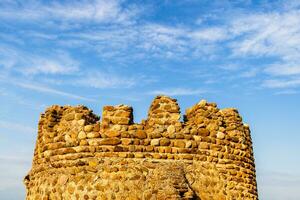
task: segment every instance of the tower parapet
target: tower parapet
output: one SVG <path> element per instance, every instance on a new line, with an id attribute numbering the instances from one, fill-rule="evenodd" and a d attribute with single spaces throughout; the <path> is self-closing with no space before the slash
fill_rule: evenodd
<path id="1" fill-rule="evenodd" d="M 243 123 L 238 111 L 232 108 L 224 109 L 219 109 L 215 103 L 209 103 L 203 100 L 185 111 L 184 122 L 180 122 L 180 109 L 176 100 L 166 96 L 158 96 L 153 101 L 149 110 L 147 119 L 138 124 L 133 122 L 133 109 L 129 105 L 104 106 L 101 119 L 85 106 L 51 106 L 41 116 L 38 128 L 38 135 L 34 155 L 32 169 L 24 179 L 27 191 L 26 199 L 187 199 L 258 199 L 257 193 L 254 160 L 249 126 Z"/>

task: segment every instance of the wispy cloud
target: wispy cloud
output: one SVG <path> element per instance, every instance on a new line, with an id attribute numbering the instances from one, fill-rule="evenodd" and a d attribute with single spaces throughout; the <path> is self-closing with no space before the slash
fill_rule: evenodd
<path id="1" fill-rule="evenodd" d="M 122 5 L 122 1 L 114 0 L 106 1 L 102 0 L 98 0 L 88 1 L 83 0 L 79 1 L 70 1 L 64 2 L 58 1 L 54 1 L 44 4 L 41 1 L 19 2 L 15 4 L 4 2 L 0 3 L 1 7 L 0 12 L 0 18 L 5 19 L 30 22 L 33 21 L 40 21 L 49 19 L 61 22 L 75 22 L 79 21 L 89 23 L 91 22 L 96 23 L 128 23 L 132 17 L 136 15 L 138 11 L 135 7 L 125 8 Z"/>
<path id="2" fill-rule="evenodd" d="M 4 96 L 8 94 L 7 93 L 3 88 L 0 88 L 0 96 Z"/>
<path id="3" fill-rule="evenodd" d="M 153 95 L 162 95 L 179 96 L 190 96 L 202 94 L 207 93 L 207 91 L 199 89 L 180 88 L 179 88 L 168 88 L 170 89 L 157 90 L 151 91 L 146 94 Z"/>
<path id="4" fill-rule="evenodd" d="M 11 154 L 13 153 L 10 153 L 5 156 L 0 156 L 0 162 L 2 163 L 0 166 L 0 176 L 1 180 L 6 180 L 0 182 L 0 190 L 1 196 L 5 198 L 12 199 L 25 198 L 21 194 L 20 192 L 16 192 L 16 191 L 20 191 L 24 190 L 24 186 L 19 183 L 21 183 L 24 176 L 28 171 L 30 168 L 32 156 L 29 154 L 23 155 L 20 152 L 18 156 Z M 14 191 L 14 193 L 8 194 L 13 191 Z"/>
<path id="5" fill-rule="evenodd" d="M 3 129 L 6 130 L 13 131 L 14 133 L 31 134 L 35 133 L 35 129 L 34 128 L 27 125 L 24 125 L 17 122 L 6 121 L 0 120 L 0 129 L 3 130 Z M 0 158 L 1 160 L 1 156 Z"/>
<path id="6" fill-rule="evenodd" d="M 270 88 L 291 88 L 300 86 L 300 78 L 294 78 L 292 79 L 272 79 L 266 80 L 261 84 L 265 87 Z"/>
<path id="7" fill-rule="evenodd" d="M 247 71 L 245 71 L 241 73 L 241 77 L 247 78 L 251 78 L 254 77 L 259 73 L 259 69 L 255 68 L 252 68 Z"/>
<path id="8" fill-rule="evenodd" d="M 278 76 L 285 76 L 296 75 L 300 74 L 300 61 L 298 62 L 294 62 L 279 64 L 273 64 L 267 67 L 265 70 L 267 73 Z"/>
<path id="9" fill-rule="evenodd" d="M 72 84 L 78 86 L 83 86 L 87 87 L 104 89 L 105 88 L 129 88 L 137 84 L 138 78 L 131 78 L 122 76 L 115 73 L 110 73 L 102 72 L 98 70 L 99 71 L 90 72 L 86 72 L 88 73 L 84 74 L 79 78 L 75 78 L 75 80 L 72 80 Z"/>
<path id="10" fill-rule="evenodd" d="M 226 29 L 227 28 L 217 27 L 213 27 L 211 28 L 206 28 L 198 30 L 191 32 L 190 36 L 196 40 L 201 40 L 207 42 L 213 42 L 222 41 L 226 39 L 230 38 L 230 34 L 229 33 Z"/>
<path id="11" fill-rule="evenodd" d="M 112 58 L 117 59 L 121 57 L 128 59 L 126 60 L 151 58 L 184 60 L 188 58 L 206 59 L 210 56 L 203 56 L 208 55 L 217 49 L 217 43 L 228 37 L 227 31 L 216 27 L 210 27 L 195 29 L 195 30 L 187 26 L 171 26 L 154 23 L 143 23 L 141 24 L 119 28 L 114 26 L 106 27 L 105 29 L 101 28 L 76 34 L 66 34 L 63 41 L 59 40 L 58 43 L 66 47 L 83 47 L 98 52 L 99 57 L 106 58 Z"/>
<path id="12" fill-rule="evenodd" d="M 258 187 L 260 195 L 265 197 L 269 199 L 279 200 L 284 199 L 297 200 L 299 197 L 299 192 L 298 188 L 300 187 L 300 174 L 298 173 L 281 172 L 275 171 L 268 171 L 264 170 L 262 171 L 258 170 L 258 182 L 261 187 L 262 188 Z"/>
<path id="13" fill-rule="evenodd" d="M 97 101 L 94 99 L 92 99 L 85 97 L 66 92 L 56 89 L 46 86 L 35 83 L 28 83 L 22 82 L 13 83 L 22 88 L 39 92 L 43 93 L 52 94 L 60 96 L 62 96 L 78 100 L 91 101 Z"/>
<path id="14" fill-rule="evenodd" d="M 299 91 L 298 91 L 294 89 L 287 89 L 285 90 L 280 91 L 276 92 L 275 91 L 275 95 L 292 95 L 299 94 Z"/>
<path id="15" fill-rule="evenodd" d="M 56 60 L 54 59 L 52 60 L 39 57 L 35 58 L 31 58 L 31 63 L 33 64 L 23 69 L 20 69 L 21 73 L 23 73 L 27 75 L 44 74 L 67 74 L 72 73 L 78 71 L 78 64 L 67 57 L 58 56 Z"/>
<path id="16" fill-rule="evenodd" d="M 61 90 L 50 87 L 37 82 L 31 81 L 24 81 L 19 78 L 12 77 L 8 75 L 2 74 L 0 72 L 0 84 L 1 82 L 5 84 L 17 86 L 17 87 L 21 88 L 38 92 L 43 93 L 55 95 L 69 98 L 78 100 L 91 101 L 95 101 L 95 99 L 90 98 L 82 96 L 77 95 L 73 93 L 66 92 Z"/>
<path id="17" fill-rule="evenodd" d="M 106 72 L 99 67 L 101 69 L 92 69 L 86 70 L 80 67 L 80 63 L 69 55 L 66 51 L 56 50 L 47 55 L 41 54 L 32 54 L 12 47 L 8 45 L 0 45 L 0 52 L 4 52 L 0 57 L 0 68 L 3 67 L 4 71 L 0 74 L 0 78 L 4 81 L 22 88 L 44 93 L 54 94 L 80 100 L 94 101 L 94 99 L 88 98 L 63 91 L 59 89 L 54 89 L 53 86 L 59 86 L 63 87 L 67 85 L 70 86 L 102 89 L 111 88 L 130 88 L 134 86 L 142 79 L 145 84 L 149 80 L 142 75 L 138 76 L 137 75 L 131 76 L 114 72 Z M 23 81 L 24 78 L 31 81 Z M 17 72 L 17 76 L 13 75 Z"/>
<path id="18" fill-rule="evenodd" d="M 267 58 L 276 60 L 268 64 L 263 64 L 265 68 L 264 72 L 272 76 L 288 76 L 298 74 L 300 73 L 300 17 L 299 19 L 300 10 L 294 9 L 281 11 L 277 11 L 266 13 L 253 13 L 249 15 L 239 17 L 231 22 L 231 31 L 238 39 L 234 40 L 230 45 L 235 56 L 242 57 L 246 57 Z M 288 81 L 290 82 L 284 84 L 286 87 L 295 85 L 297 83 L 293 80 Z M 273 81 L 267 81 L 269 85 L 279 85 Z"/>
<path id="19" fill-rule="evenodd" d="M 79 63 L 69 55 L 66 51 L 58 50 L 54 50 L 47 54 L 41 52 L 35 54 L 23 51 L 19 49 L 14 48 L 8 45 L 4 45 L 0 43 L 0 67 L 11 70 L 16 71 L 25 75 L 50 74 L 69 74 L 75 72 L 79 70 Z"/>
<path id="20" fill-rule="evenodd" d="M 295 87 L 297 83 L 292 76 L 300 74 L 300 22 L 299 17 L 300 11 L 297 3 L 283 4 L 284 9 L 263 12 L 259 11 L 246 13 L 234 12 L 227 17 L 214 16 L 214 20 L 218 20 L 217 24 L 210 25 L 203 23 L 193 26 L 189 24 L 179 23 L 172 24 L 149 20 L 138 20 L 143 18 L 138 14 L 141 8 L 133 4 L 126 4 L 122 1 L 114 0 L 110 2 L 99 0 L 97 1 L 76 1 L 43 3 L 38 0 L 27 4 L 18 3 L 14 4 L 3 3 L 0 16 L 3 20 L 12 20 L 21 21 L 18 15 L 22 15 L 24 21 L 47 21 L 55 26 L 58 22 L 64 24 L 72 23 L 70 29 L 63 30 L 58 33 L 53 29 L 49 31 L 43 28 L 29 31 L 23 31 L 27 37 L 20 36 L 25 40 L 31 37 L 46 41 L 51 40 L 53 46 L 64 50 L 51 50 L 48 55 L 44 53 L 38 53 L 24 54 L 18 50 L 14 49 L 7 53 L 3 49 L 3 59 L 0 59 L 0 65 L 9 68 L 15 68 L 25 75 L 35 76 L 40 75 L 73 75 L 82 73 L 81 64 L 70 53 L 79 49 L 95 55 L 101 60 L 127 64 L 131 62 L 148 61 L 156 60 L 161 61 L 178 61 L 182 63 L 186 61 L 191 61 L 200 63 L 212 61 L 216 66 L 209 65 L 214 70 L 219 70 L 215 75 L 221 77 L 231 69 L 240 73 L 239 77 L 253 78 L 260 76 L 262 85 L 266 88 L 275 88 L 275 82 L 270 82 L 276 76 L 284 76 L 289 83 L 284 87 Z M 70 77 L 79 79 L 73 81 L 73 85 L 95 88 L 110 88 L 125 87 L 129 88 L 137 84 L 135 78 L 116 76 L 100 72 L 95 74 L 87 73 L 84 78 Z M 260 63 L 244 66 L 244 61 L 251 60 L 264 60 Z M 238 63 L 223 67 L 219 67 L 221 62 L 226 63 Z M 94 24 L 83 29 L 79 29 L 86 23 Z"/>

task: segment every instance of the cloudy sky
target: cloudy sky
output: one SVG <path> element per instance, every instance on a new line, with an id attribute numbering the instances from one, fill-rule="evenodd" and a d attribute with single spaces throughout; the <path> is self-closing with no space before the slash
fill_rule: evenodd
<path id="1" fill-rule="evenodd" d="M 0 0 L 0 199 L 24 199 L 25 191 L 22 182 L 23 177 L 30 168 L 39 115 L 48 106 L 54 104 L 85 104 L 100 116 L 103 105 L 124 103 L 134 106 L 135 123 L 146 117 L 149 104 L 156 94 L 166 94 L 178 99 L 182 111 L 203 99 L 217 103 L 220 108 L 237 107 L 245 120 L 251 126 L 257 169 L 258 188 L 261 200 L 298 200 L 300 196 L 300 164 L 299 147 L 300 133 L 298 125 L 300 118 L 300 0 L 267 1 L 233 0 L 205 0 L 201 1 L 191 0 L 145 0 L 129 1 L 123 0 L 69 1 L 40 1 L 32 0 L 24 1 Z"/>

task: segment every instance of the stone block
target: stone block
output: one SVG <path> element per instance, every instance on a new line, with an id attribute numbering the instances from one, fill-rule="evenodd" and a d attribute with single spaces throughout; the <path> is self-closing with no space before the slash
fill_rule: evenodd
<path id="1" fill-rule="evenodd" d="M 210 145 L 208 143 L 204 142 L 200 142 L 199 147 L 199 149 L 210 149 Z"/>
<path id="2" fill-rule="evenodd" d="M 145 131 L 143 130 L 137 130 L 136 133 L 136 137 L 140 139 L 144 139 L 147 138 L 147 135 Z"/>
<path id="3" fill-rule="evenodd" d="M 123 145 L 129 146 L 128 145 L 132 144 L 133 140 L 130 138 L 122 138 L 121 140 Z"/>
<path id="4" fill-rule="evenodd" d="M 152 139 L 150 144 L 153 146 L 159 146 L 160 139 Z"/>
<path id="5" fill-rule="evenodd" d="M 160 146 L 169 146 L 171 142 L 170 143 L 170 139 L 165 138 L 161 138 L 163 139 L 160 139 Z"/>
<path id="6" fill-rule="evenodd" d="M 104 138 L 106 139 L 101 139 L 100 144 L 103 145 L 116 145 L 121 143 L 121 140 L 118 138 Z"/>
<path id="7" fill-rule="evenodd" d="M 100 133 L 98 132 L 90 132 L 88 133 L 87 134 L 87 138 L 99 138 L 100 137 Z"/>
<path id="8" fill-rule="evenodd" d="M 170 134 L 174 134 L 175 132 L 175 126 L 174 125 L 170 125 L 169 127 L 168 125 L 167 132 Z"/>
<path id="9" fill-rule="evenodd" d="M 209 130 L 208 130 L 205 128 L 199 128 L 197 131 L 198 135 L 206 137 L 207 136 L 209 136 L 209 132 L 210 134 Z"/>
<path id="10" fill-rule="evenodd" d="M 183 148 L 185 148 L 185 141 L 181 140 L 175 140 L 174 143 L 174 147 Z"/>
<path id="11" fill-rule="evenodd" d="M 185 145 L 185 148 L 189 148 L 192 147 L 192 141 L 187 141 Z"/>
<path id="12" fill-rule="evenodd" d="M 84 126 L 84 131 L 87 132 L 91 132 L 93 129 L 94 128 L 93 125 L 88 125 Z"/>
<path id="13" fill-rule="evenodd" d="M 112 137 L 117 137 L 121 135 L 120 131 L 112 130 L 107 130 L 105 133 L 106 136 L 111 138 Z"/>
<path id="14" fill-rule="evenodd" d="M 80 139 L 81 140 L 86 138 L 86 133 L 84 131 L 80 131 L 78 135 L 78 139 Z"/>
<path id="15" fill-rule="evenodd" d="M 66 121 L 70 121 L 75 119 L 75 113 L 70 113 L 66 115 L 65 114 L 64 118 Z"/>

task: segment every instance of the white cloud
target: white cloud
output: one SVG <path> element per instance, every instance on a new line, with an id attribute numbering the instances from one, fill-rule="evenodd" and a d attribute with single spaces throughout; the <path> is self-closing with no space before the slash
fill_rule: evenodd
<path id="1" fill-rule="evenodd" d="M 236 71 L 240 69 L 241 67 L 241 65 L 237 63 L 227 63 L 225 64 L 219 65 L 218 68 L 228 71 Z"/>
<path id="2" fill-rule="evenodd" d="M 288 90 L 284 90 L 276 92 L 275 91 L 275 95 L 288 95 L 299 94 L 299 91 L 295 90 L 287 89 Z"/>
<path id="3" fill-rule="evenodd" d="M 0 184 L 0 191 L 5 191 L 5 190 L 10 188 L 11 187 L 16 187 L 20 188 L 22 185 L 22 180 L 25 175 L 30 168 L 30 157 L 28 157 L 29 161 L 25 163 L 19 163 L 23 161 L 19 161 L 11 160 L 4 159 L 0 157 L 1 165 L 0 170 L 1 168 L 0 176 L 1 180 L 7 180 L 5 181 L 1 181 Z"/>
<path id="4" fill-rule="evenodd" d="M 74 22 L 71 27 L 75 31 L 64 30 L 60 33 L 31 31 L 33 36 L 42 40 L 51 40 L 67 50 L 79 48 L 96 54 L 103 60 L 112 58 L 116 62 L 120 61 L 129 62 L 148 59 L 176 59 L 181 61 L 190 60 L 196 61 L 209 60 L 217 61 L 217 58 L 230 64 L 234 60 L 239 59 L 239 63 L 243 63 L 244 59 L 264 59 L 268 60 L 259 64 L 262 69 L 258 70 L 259 66 L 254 68 L 250 65 L 244 67 L 237 64 L 234 69 L 241 72 L 241 77 L 252 77 L 266 73 L 269 80 L 274 76 L 284 76 L 293 82 L 291 76 L 300 74 L 300 11 L 296 3 L 286 4 L 283 9 L 264 12 L 255 12 L 243 14 L 239 12 L 233 12 L 232 16 L 224 18 L 215 16 L 214 20 L 220 20 L 220 25 L 208 25 L 204 23 L 194 27 L 185 24 L 165 25 L 146 20 L 133 23 L 138 18 L 137 14 L 141 8 L 130 6 L 125 7 L 122 0 L 104 1 L 100 0 L 91 2 L 81 1 L 71 1 L 63 3 L 57 1 L 50 3 L 31 3 L 27 5 L 19 4 L 1 7 L 0 19 L 13 19 L 17 17 L 12 12 L 24 15 L 24 20 L 36 20 L 57 25 L 57 22 L 64 22 L 59 25 L 68 26 L 68 22 Z M 20 70 L 24 75 L 55 74 L 73 74 L 80 71 L 78 63 L 68 55 L 62 56 L 56 55 L 36 57 L 32 56 L 21 56 L 24 60 L 15 59 L 15 56 L 8 56 L 0 62 L 8 68 L 16 66 L 20 63 L 25 66 Z M 88 75 L 84 79 L 75 81 L 76 84 L 97 88 L 113 88 L 124 85 L 132 86 L 134 81 L 122 77 L 118 80 L 108 77 L 104 74 Z M 83 22 L 90 22 L 96 25 L 91 28 L 84 28 L 83 31 L 77 32 L 78 28 L 82 27 Z M 220 70 L 228 69 L 224 67 Z"/>
<path id="5" fill-rule="evenodd" d="M 194 30 L 186 26 L 170 26 L 152 23 L 141 24 L 123 27 L 111 26 L 105 28 L 100 28 L 83 32 L 77 34 L 71 33 L 65 34 L 64 41 L 60 40 L 59 43 L 66 47 L 81 47 L 96 51 L 100 57 L 105 58 L 113 57 L 114 59 L 123 58 L 128 58 L 129 61 L 133 58 L 138 59 L 151 58 L 178 59 L 182 60 L 193 57 L 207 60 L 208 56 L 202 56 L 210 53 L 217 48 L 217 43 L 228 36 L 226 31 L 220 28 L 212 27 Z"/>
<path id="6" fill-rule="evenodd" d="M 12 48 L 9 47 L 5 45 L 1 45 L 1 42 L 0 45 L 0 67 L 2 67 L 6 69 L 9 69 L 16 65 L 17 62 L 17 58 L 19 58 L 17 51 Z"/>
<path id="7" fill-rule="evenodd" d="M 7 93 L 4 89 L 0 88 L 0 96 L 6 96 L 7 94 Z"/>
<path id="8" fill-rule="evenodd" d="M 58 35 L 52 33 L 46 32 L 31 31 L 33 30 L 29 31 L 22 31 L 21 34 L 27 37 L 34 39 L 42 39 L 46 40 L 50 41 L 48 40 L 53 40 L 58 39 Z"/>
<path id="9" fill-rule="evenodd" d="M 285 80 L 281 79 L 271 79 L 263 81 L 262 85 L 267 88 L 283 88 L 296 87 L 300 86 L 300 78 L 296 79 L 298 78 L 294 78 L 292 79 Z"/>
<path id="10" fill-rule="evenodd" d="M 257 176 L 258 182 L 258 187 L 260 195 L 266 197 L 267 199 L 278 200 L 284 199 L 295 200 L 299 199 L 300 175 L 298 172 L 294 173 L 290 172 L 277 172 L 264 170 L 262 171 L 258 170 Z"/>
<path id="11" fill-rule="evenodd" d="M 31 90 L 44 93 L 57 95 L 66 97 L 78 100 L 91 101 L 95 101 L 97 100 L 93 99 L 77 95 L 59 90 L 51 88 L 52 87 L 45 86 L 35 83 L 34 83 L 16 82 L 12 84 L 14 84 L 22 88 Z"/>
<path id="12" fill-rule="evenodd" d="M 12 77 L 9 75 L 4 74 L 0 73 L 0 82 L 7 84 L 14 85 L 21 88 L 38 92 L 55 95 L 61 96 L 73 99 L 87 101 L 97 101 L 94 99 L 90 98 L 81 96 L 71 93 L 56 89 L 55 89 L 39 83 L 30 81 L 24 81 L 20 79 Z"/>
<path id="13" fill-rule="evenodd" d="M 68 74 L 73 73 L 79 70 L 79 63 L 70 56 L 67 52 L 59 50 L 55 50 L 45 55 L 39 55 L 28 52 L 25 52 L 19 49 L 17 49 L 7 45 L 2 45 L 0 42 L 0 65 L 6 69 L 17 71 L 25 75 L 49 74 Z"/>
<path id="14" fill-rule="evenodd" d="M 200 30 L 198 30 L 191 32 L 191 37 L 195 39 L 196 40 L 200 40 L 206 42 L 215 42 L 224 40 L 230 37 L 226 29 L 222 28 L 214 27 L 211 28 L 207 28 Z"/>
<path id="15" fill-rule="evenodd" d="M 260 71 L 256 68 L 251 68 L 253 69 L 250 69 L 241 73 L 241 77 L 248 78 L 255 77 L 259 72 Z"/>
<path id="16" fill-rule="evenodd" d="M 190 96 L 202 94 L 207 93 L 207 91 L 199 89 L 180 88 L 179 88 L 168 88 L 170 89 L 157 90 L 151 91 L 146 94 L 153 95 L 162 95 L 179 96 Z"/>
<path id="17" fill-rule="evenodd" d="M 267 56 L 279 56 L 285 60 L 289 60 L 295 58 L 299 58 L 300 44 L 300 11 L 296 10 L 284 12 L 283 13 L 275 12 L 263 14 L 252 14 L 241 17 L 233 21 L 230 29 L 232 33 L 236 36 L 241 36 L 241 39 L 234 43 L 233 50 L 236 55 L 244 55 Z"/>
<path id="18" fill-rule="evenodd" d="M 287 10 L 293 9 L 300 8 L 300 4 L 299 0 L 290 0 L 286 1 L 283 1 L 283 7 Z"/>
<path id="19" fill-rule="evenodd" d="M 13 35 L 10 33 L 1 33 L 0 31 L 0 41 L 5 41 L 13 43 L 20 45 L 23 45 L 24 43 L 24 41 L 20 38 L 15 35 Z"/>
<path id="20" fill-rule="evenodd" d="M 0 120 L 0 129 L 3 130 L 3 129 L 5 130 L 9 130 L 14 132 L 15 133 L 33 134 L 35 131 L 36 130 L 32 127 L 15 122 L 7 121 Z M 1 160 L 1 156 L 0 158 Z"/>
<path id="21" fill-rule="evenodd" d="M 23 184 L 23 179 L 26 174 L 29 170 L 31 165 L 32 155 L 25 154 L 18 152 L 13 152 L 15 153 L 19 153 L 18 157 L 14 155 L 10 152 L 4 156 L 0 156 L 0 163 L 1 161 L 0 170 L 0 179 L 2 180 L 0 183 L 0 192 L 1 196 L 5 199 L 18 199 L 25 198 L 25 188 Z"/>
<path id="22" fill-rule="evenodd" d="M 137 46 L 145 50 L 149 53 L 154 53 L 163 57 L 169 57 L 179 59 L 192 58 L 193 56 L 199 58 L 207 58 L 203 56 L 208 52 L 211 53 L 217 48 L 218 42 L 228 37 L 226 30 L 221 28 L 213 27 L 208 27 L 200 29 L 193 29 L 189 27 L 185 26 L 181 26 L 175 27 L 156 24 L 148 24 L 142 27 L 139 30 L 141 41 Z"/>
<path id="23" fill-rule="evenodd" d="M 292 63 L 275 64 L 268 66 L 265 70 L 267 73 L 278 76 L 280 75 L 283 76 L 295 75 L 300 74 L 300 60 L 299 63 L 295 63 L 291 62 Z"/>
<path id="24" fill-rule="evenodd" d="M 96 0 L 90 1 L 83 0 L 79 1 L 68 1 L 64 3 L 60 1 L 53 1 L 49 3 L 43 3 L 40 1 L 32 1 L 24 3 L 19 2 L 18 4 L 8 4 L 4 2 L 0 10 L 0 18 L 5 19 L 12 19 L 20 21 L 39 21 L 48 19 L 58 21 L 76 22 L 77 21 L 89 23 L 89 22 L 98 23 L 126 23 L 130 22 L 131 18 L 137 14 L 137 9 L 133 7 L 131 8 L 123 8 L 121 4 L 123 1 L 113 0 L 108 1 L 102 0 Z"/>
<path id="25" fill-rule="evenodd" d="M 234 20 L 231 24 L 231 31 L 235 36 L 240 38 L 233 41 L 231 45 L 234 55 L 238 57 L 254 56 L 259 58 L 268 58 L 277 60 L 277 64 L 262 64 L 267 67 L 264 71 L 269 75 L 282 76 L 288 76 L 298 74 L 300 73 L 300 17 L 300 10 L 287 10 L 283 12 L 275 12 L 259 14 L 251 14 L 244 17 L 240 17 Z M 284 84 L 287 88 L 288 85 L 295 86 L 295 81 L 291 81 Z M 267 81 L 269 87 L 271 85 L 275 86 L 278 83 Z"/>
<path id="26" fill-rule="evenodd" d="M 79 70 L 79 66 L 78 62 L 72 59 L 69 55 L 65 54 L 60 54 L 62 55 L 58 55 L 54 58 L 46 58 L 38 56 L 27 57 L 26 60 L 29 63 L 23 63 L 29 67 L 24 66 L 24 68 L 20 69 L 20 72 L 26 75 L 45 74 L 68 74 L 73 73 Z"/>
<path id="27" fill-rule="evenodd" d="M 93 72 L 87 72 L 87 74 L 80 77 L 72 81 L 74 85 L 79 86 L 83 86 L 102 89 L 105 88 L 129 88 L 137 84 L 138 78 L 130 78 L 112 73 L 108 73 L 97 71 Z"/>

